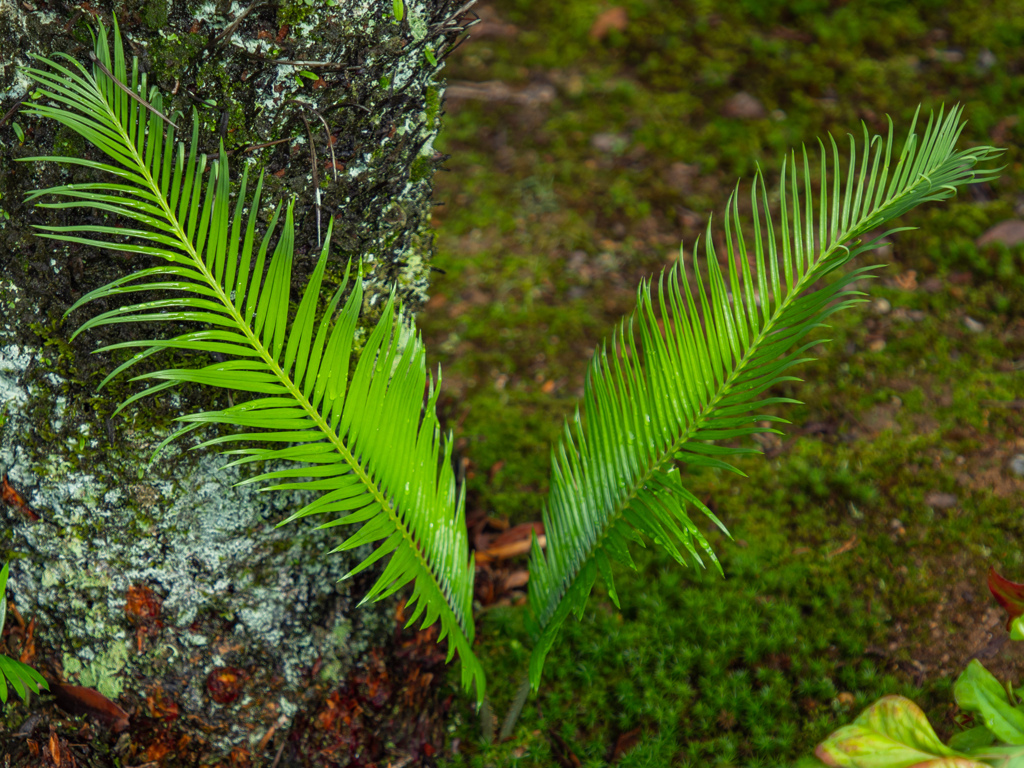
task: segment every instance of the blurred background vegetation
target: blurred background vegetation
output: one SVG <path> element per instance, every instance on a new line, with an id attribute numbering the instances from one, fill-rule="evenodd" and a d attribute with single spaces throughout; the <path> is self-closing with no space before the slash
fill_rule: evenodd
<path id="1" fill-rule="evenodd" d="M 539 520 L 552 445 L 581 393 L 585 367 L 596 345 L 633 306 L 637 281 L 689 255 L 712 213 L 720 221 L 728 194 L 759 165 L 773 184 L 784 152 L 827 135 L 887 131 L 886 114 L 903 136 L 916 110 L 962 102 L 969 122 L 960 146 L 989 143 L 1008 148 L 1002 179 L 914 212 L 898 223 L 915 226 L 860 262 L 887 263 L 879 279 L 861 284 L 872 300 L 835 318 L 817 361 L 800 369 L 805 382 L 776 388 L 805 403 L 779 412 L 791 420 L 785 436 L 760 439 L 765 455 L 741 462 L 748 480 L 711 471 L 689 475 L 691 487 L 731 529 L 733 543 L 699 520 L 723 562 L 726 576 L 681 569 L 662 552 L 639 552 L 639 574 L 616 573 L 621 612 L 598 586 L 581 623 L 570 619 L 510 742 L 486 747 L 468 703 L 457 705 L 443 762 L 452 766 L 787 766 L 881 695 L 898 692 L 918 700 L 943 738 L 960 727 L 950 683 L 977 656 L 997 675 L 1020 683 L 1024 669 L 984 583 L 989 566 L 1024 582 L 1021 540 L 1024 481 L 1024 211 L 1020 141 L 1024 131 L 1024 3 L 1010 0 L 829 1 L 593 0 L 491 0 L 475 7 L 482 21 L 444 69 L 449 86 L 440 150 L 452 156 L 436 181 L 438 247 L 431 301 L 419 317 L 434 364 L 444 368 L 443 413 L 456 436 L 478 543 L 503 526 Z M 480 579 L 479 650 L 488 672 L 491 698 L 500 717 L 520 680 L 529 655 L 520 558 L 488 564 Z"/>

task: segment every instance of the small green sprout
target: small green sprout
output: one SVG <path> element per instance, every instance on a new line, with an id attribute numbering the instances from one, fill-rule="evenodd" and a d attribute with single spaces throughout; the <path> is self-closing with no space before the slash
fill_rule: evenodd
<path id="1" fill-rule="evenodd" d="M 0 654 L 0 702 L 6 704 L 8 695 L 8 681 L 23 700 L 27 700 L 29 690 L 38 693 L 42 690 L 48 690 L 48 684 L 38 672 L 27 665 L 15 659 Z M 6 598 L 5 593 L 9 570 L 9 564 L 5 564 L 0 571 L 0 633 L 2 630 L 6 613 Z"/>

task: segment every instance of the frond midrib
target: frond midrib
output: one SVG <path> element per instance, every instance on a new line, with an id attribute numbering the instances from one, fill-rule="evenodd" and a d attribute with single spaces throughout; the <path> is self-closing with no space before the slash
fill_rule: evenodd
<path id="1" fill-rule="evenodd" d="M 720 386 L 718 392 L 703 408 L 697 409 L 697 414 L 684 433 L 645 468 L 636 481 L 625 486 L 620 501 L 604 519 L 601 529 L 585 557 L 579 560 L 571 574 L 561 582 L 557 598 L 548 600 L 543 613 L 539 618 L 542 631 L 549 623 L 574 582 L 589 561 L 603 547 L 615 524 L 619 521 L 643 487 L 672 461 L 674 456 L 713 416 L 719 402 L 727 396 L 761 345 L 771 333 L 775 332 L 784 314 L 794 301 L 798 300 L 806 289 L 819 279 L 818 270 L 841 250 L 848 250 L 847 242 L 862 234 L 867 222 L 883 213 L 925 183 L 929 184 L 928 171 L 934 169 L 922 169 L 914 183 L 906 187 L 901 194 L 889 198 L 878 208 L 862 213 L 859 220 L 844 232 L 838 233 L 829 249 L 820 252 L 818 257 L 788 292 L 750 343 L 746 351 Z M 625 320 L 623 328 L 629 324 Z"/>
<path id="2" fill-rule="evenodd" d="M 135 144 L 124 131 L 121 120 L 110 109 L 109 103 L 100 93 L 112 123 L 116 125 L 121 139 L 142 172 L 167 221 L 171 224 L 174 236 L 184 245 L 186 253 L 228 312 L 231 319 L 294 399 L 312 420 L 367 489 L 411 548 L 422 571 L 431 574 L 430 584 L 440 597 L 440 603 L 465 635 L 467 618 L 462 615 L 461 606 L 453 607 L 449 599 L 449 592 L 454 600 L 457 595 L 454 586 L 442 577 L 424 554 L 423 549 L 388 498 L 348 448 L 342 439 L 283 369 L 276 359 L 256 335 L 199 254 L 153 178 L 149 167 L 138 154 Z M 216 173 L 227 172 L 215 162 Z M 438 601 L 430 601 L 437 607 Z"/>

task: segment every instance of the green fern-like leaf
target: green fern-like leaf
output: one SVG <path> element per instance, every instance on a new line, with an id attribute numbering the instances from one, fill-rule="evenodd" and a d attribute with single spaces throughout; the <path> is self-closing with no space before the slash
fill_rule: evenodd
<path id="1" fill-rule="evenodd" d="M 960 185 L 991 180 L 998 171 L 975 168 L 1000 152 L 987 146 L 958 152 L 954 147 L 962 129 L 960 108 L 955 109 L 929 120 L 923 137 L 915 135 L 916 117 L 896 164 L 890 169 L 894 135 L 869 137 L 866 128 L 858 172 L 856 143 L 850 138 L 850 163 L 844 186 L 840 184 L 839 149 L 830 137 L 830 151 L 821 143 L 820 196 L 815 204 L 806 148 L 800 157 L 803 173 L 799 179 L 795 152 L 784 165 L 779 188 L 782 226 L 777 238 L 763 178 L 758 172 L 751 193 L 753 241 L 748 248 L 738 210 L 738 190 L 731 196 L 725 216 L 726 270 L 721 269 L 708 228 L 705 244 L 706 275 L 696 269 L 696 292 L 691 289 L 684 272 L 675 266 L 659 279 L 656 300 L 648 283 L 639 287 L 637 309 L 595 355 L 586 376 L 583 420 L 578 410 L 552 457 L 552 482 L 544 516 L 547 552 L 534 545 L 531 553 L 529 595 L 538 640 L 530 661 L 529 682 L 537 690 L 545 658 L 569 612 L 581 613 L 599 572 L 617 605 L 610 560 L 633 566 L 627 546 L 645 534 L 685 565 L 684 551 L 695 564 L 722 566 L 687 510 L 696 509 L 725 531 L 713 513 L 684 486 L 677 464 L 737 470 L 723 459 L 731 455 L 758 451 L 727 444 L 752 433 L 765 431 L 756 422 L 785 420 L 761 413 L 766 406 L 795 400 L 765 395 L 774 384 L 793 379 L 788 370 L 806 360 L 810 344 L 798 345 L 832 313 L 862 301 L 849 286 L 870 274 L 874 267 L 858 268 L 821 287 L 818 282 L 897 229 L 862 241 L 872 231 L 919 204 L 952 196 Z"/>
<path id="2" fill-rule="evenodd" d="M 36 670 L 20 661 L 0 654 L 0 703 L 6 704 L 8 697 L 8 682 L 23 700 L 27 700 L 29 691 L 39 694 L 41 690 L 48 690 L 48 685 L 46 681 Z M 6 588 L 9 572 L 9 564 L 5 563 L 0 572 L 0 632 L 2 632 L 6 615 Z"/>
<path id="3" fill-rule="evenodd" d="M 159 291 L 173 296 L 123 306 L 88 319 L 74 334 L 112 323 L 196 322 L 201 329 L 170 338 L 130 341 L 103 348 L 137 347 L 143 350 L 110 373 L 104 383 L 164 348 L 213 353 L 226 359 L 199 368 L 159 370 L 134 377 L 151 385 L 119 407 L 186 382 L 251 393 L 253 398 L 226 409 L 183 415 L 183 426 L 169 440 L 204 424 L 219 424 L 239 430 L 201 443 L 229 447 L 241 440 L 258 441 L 269 447 L 228 449 L 239 464 L 256 461 L 289 461 L 295 466 L 261 474 L 244 482 L 270 483 L 265 489 L 299 489 L 323 493 L 281 524 L 312 515 L 340 515 L 320 526 L 360 525 L 334 552 L 382 541 L 348 576 L 356 574 L 389 554 L 391 558 L 363 601 L 382 599 L 412 581 L 410 624 L 441 622 L 440 638 L 449 638 L 449 660 L 458 651 L 464 686 L 484 697 L 484 673 L 471 648 L 474 633 L 471 606 L 474 567 L 469 555 L 462 500 L 456 493 L 450 460 L 451 442 L 443 438 L 434 410 L 439 390 L 427 374 L 420 336 L 404 328 L 394 296 L 386 304 L 349 378 L 353 339 L 363 298 L 361 281 L 345 279 L 317 323 L 315 316 L 328 256 L 331 230 L 293 319 L 288 316 L 294 236 L 292 204 L 272 250 L 279 209 L 256 246 L 262 176 L 250 198 L 246 171 L 232 208 L 228 159 L 223 147 L 212 163 L 199 150 L 198 119 L 194 113 L 189 152 L 165 127 L 182 118 L 163 115 L 163 97 L 133 60 L 129 74 L 116 19 L 111 51 L 103 25 L 99 26 L 91 72 L 69 56 L 58 54 L 67 65 L 40 57 L 50 69 L 29 69 L 43 96 L 28 113 L 56 120 L 79 133 L 112 159 L 113 165 L 74 157 L 37 157 L 24 160 L 70 163 L 112 175 L 116 180 L 60 186 L 31 192 L 29 200 L 55 195 L 65 202 L 40 204 L 48 208 L 87 208 L 117 215 L 132 226 L 41 226 L 43 237 L 150 256 L 157 263 L 86 294 L 68 312 L 99 298 Z"/>

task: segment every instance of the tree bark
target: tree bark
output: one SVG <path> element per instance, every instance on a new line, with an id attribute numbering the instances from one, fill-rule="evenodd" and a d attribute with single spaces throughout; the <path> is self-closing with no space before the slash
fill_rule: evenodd
<path id="1" fill-rule="evenodd" d="M 208 759 L 253 746 L 304 708 L 315 666 L 320 680 L 338 680 L 368 649 L 383 643 L 393 630 L 393 602 L 354 610 L 371 578 L 338 583 L 357 558 L 327 552 L 339 543 L 337 528 L 320 532 L 300 522 L 279 530 L 274 525 L 307 500 L 296 493 L 257 494 L 251 486 L 233 487 L 246 473 L 219 470 L 225 459 L 178 444 L 150 465 L 151 450 L 172 430 L 175 415 L 224 406 L 223 396 L 195 388 L 112 413 L 138 386 L 118 380 L 97 393 L 98 384 L 125 356 L 88 352 L 139 334 L 132 326 L 108 326 L 69 342 L 70 332 L 88 316 L 112 307 L 94 304 L 64 322 L 64 313 L 82 294 L 144 265 L 133 257 L 33 237 L 31 224 L 82 224 L 90 215 L 80 209 L 44 210 L 23 203 L 27 190 L 94 178 L 88 168 L 16 161 L 29 156 L 91 154 L 80 138 L 54 122 L 28 118 L 15 108 L 31 95 L 31 84 L 17 67 L 30 64 L 29 54 L 64 52 L 86 64 L 95 14 L 110 28 L 115 11 L 126 47 L 190 125 L 193 109 L 200 115 L 202 151 L 215 152 L 222 140 L 236 172 L 247 162 L 252 179 L 265 171 L 263 222 L 277 205 L 296 198 L 296 297 L 315 261 L 330 216 L 336 216 L 330 270 L 336 281 L 351 258 L 363 264 L 369 309 L 394 288 L 413 311 L 425 301 L 432 247 L 430 220 L 432 174 L 443 159 L 431 146 L 440 124 L 443 84 L 437 74 L 464 26 L 460 0 L 403 0 L 398 22 L 392 0 L 306 0 L 244 3 L 171 0 L 93 0 L 86 11 L 67 0 L 0 0 L 0 234 L 0 236 L 0 466 L 9 479 L 0 513 L 0 562 L 11 560 L 9 593 L 22 617 L 35 620 L 35 665 L 55 680 L 96 688 L 134 715 L 153 715 L 153 700 L 174 702 L 180 715 L 172 726 Z M 217 691 L 226 674 L 243 681 L 234 700 Z"/>

